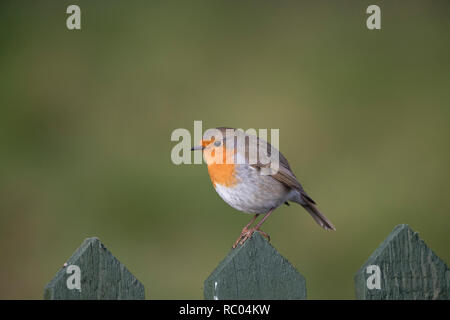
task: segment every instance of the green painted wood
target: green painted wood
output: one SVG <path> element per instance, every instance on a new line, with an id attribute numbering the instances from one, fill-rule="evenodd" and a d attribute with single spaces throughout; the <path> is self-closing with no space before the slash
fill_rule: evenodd
<path id="1" fill-rule="evenodd" d="M 447 300 L 450 300 L 450 269 L 448 269 L 446 273 L 446 277 L 447 293 Z"/>
<path id="2" fill-rule="evenodd" d="M 204 298 L 210 300 L 241 299 L 306 299 L 306 289 L 305 278 L 282 256 L 270 245 L 266 239 L 257 232 L 242 245 L 231 251 L 204 282 Z"/>
<path id="3" fill-rule="evenodd" d="M 401 300 L 406 299 L 410 300 L 449 299 L 449 270 L 446 264 L 419 238 L 418 233 L 413 231 L 407 224 L 397 226 L 368 259 L 355 275 L 355 290 L 357 299 L 372 300 Z M 379 288 L 376 287 L 376 275 L 371 266 L 379 266 L 380 276 Z"/>
<path id="4" fill-rule="evenodd" d="M 87 238 L 69 259 L 63 268 L 59 270 L 55 276 L 46 286 L 44 290 L 44 299 L 59 300 L 87 299 L 91 300 L 102 299 L 145 299 L 144 286 L 128 271 L 126 267 L 115 258 L 100 241 L 98 238 Z M 68 284 L 68 279 L 70 284 L 77 283 L 74 280 L 75 273 L 71 269 L 77 267 L 69 267 L 72 265 L 78 266 L 81 274 L 80 281 L 80 290 Z M 70 275 L 66 272 L 70 270 Z"/>

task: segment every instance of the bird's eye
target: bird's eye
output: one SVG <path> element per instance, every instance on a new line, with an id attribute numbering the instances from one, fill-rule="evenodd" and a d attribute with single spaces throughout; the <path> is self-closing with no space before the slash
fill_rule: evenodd
<path id="1" fill-rule="evenodd" d="M 215 141 L 214 144 L 217 148 L 218 147 L 221 145 L 221 141 Z"/>

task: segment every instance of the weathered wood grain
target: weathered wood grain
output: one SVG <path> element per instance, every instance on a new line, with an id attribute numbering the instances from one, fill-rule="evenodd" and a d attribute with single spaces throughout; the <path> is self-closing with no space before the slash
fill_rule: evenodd
<path id="1" fill-rule="evenodd" d="M 397 226 L 375 251 L 355 275 L 355 282 L 356 298 L 368 300 L 389 299 L 411 299 L 415 300 L 430 299 L 449 299 L 449 270 L 444 261 L 442 261 L 408 225 L 402 224 Z M 371 274 L 367 272 L 367 266 L 378 266 L 380 271 L 380 288 L 368 288 L 367 282 Z"/>
<path id="2" fill-rule="evenodd" d="M 145 299 L 144 286 L 129 272 L 125 266 L 112 255 L 100 241 L 98 238 L 88 238 L 83 243 L 70 258 L 67 262 L 67 266 L 59 270 L 55 276 L 46 286 L 44 290 L 44 299 L 58 300 L 87 299 L 91 300 L 100 299 Z M 67 285 L 67 279 L 72 275 L 67 273 L 67 270 L 70 265 L 75 265 L 79 267 L 81 272 L 81 290 L 75 289 L 69 289 Z"/>
<path id="3" fill-rule="evenodd" d="M 242 245 L 231 251 L 227 256 L 204 282 L 204 295 L 205 299 L 213 300 L 236 299 L 306 299 L 306 287 L 305 278 L 257 232 Z"/>

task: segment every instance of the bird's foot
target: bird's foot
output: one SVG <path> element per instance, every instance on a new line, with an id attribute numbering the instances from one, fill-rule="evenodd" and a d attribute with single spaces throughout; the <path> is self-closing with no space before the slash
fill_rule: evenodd
<path id="1" fill-rule="evenodd" d="M 242 230 L 241 234 L 235 242 L 232 247 L 234 250 L 240 242 L 249 231 L 250 233 L 250 229 L 249 229 L 246 227 L 245 226 Z"/>
<path id="2" fill-rule="evenodd" d="M 245 227 L 242 231 L 241 235 L 239 237 L 236 241 L 233 246 L 233 250 L 234 249 L 239 245 L 237 244 L 242 245 L 252 236 L 255 231 L 258 232 L 263 236 L 269 241 L 270 241 L 270 236 L 265 232 L 255 227 L 250 229 L 249 229 Z"/>

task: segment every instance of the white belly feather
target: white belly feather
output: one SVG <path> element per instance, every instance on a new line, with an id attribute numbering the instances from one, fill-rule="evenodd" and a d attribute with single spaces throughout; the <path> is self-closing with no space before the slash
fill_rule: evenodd
<path id="1" fill-rule="evenodd" d="M 248 167 L 245 168 L 241 167 L 236 171 L 236 175 L 238 182 L 236 185 L 229 187 L 216 183 L 215 189 L 222 199 L 235 209 L 248 213 L 256 213 L 263 214 L 268 212 L 268 211 L 281 205 L 289 198 L 290 190 L 280 183 L 271 177 L 262 175 L 255 169 Z"/>

